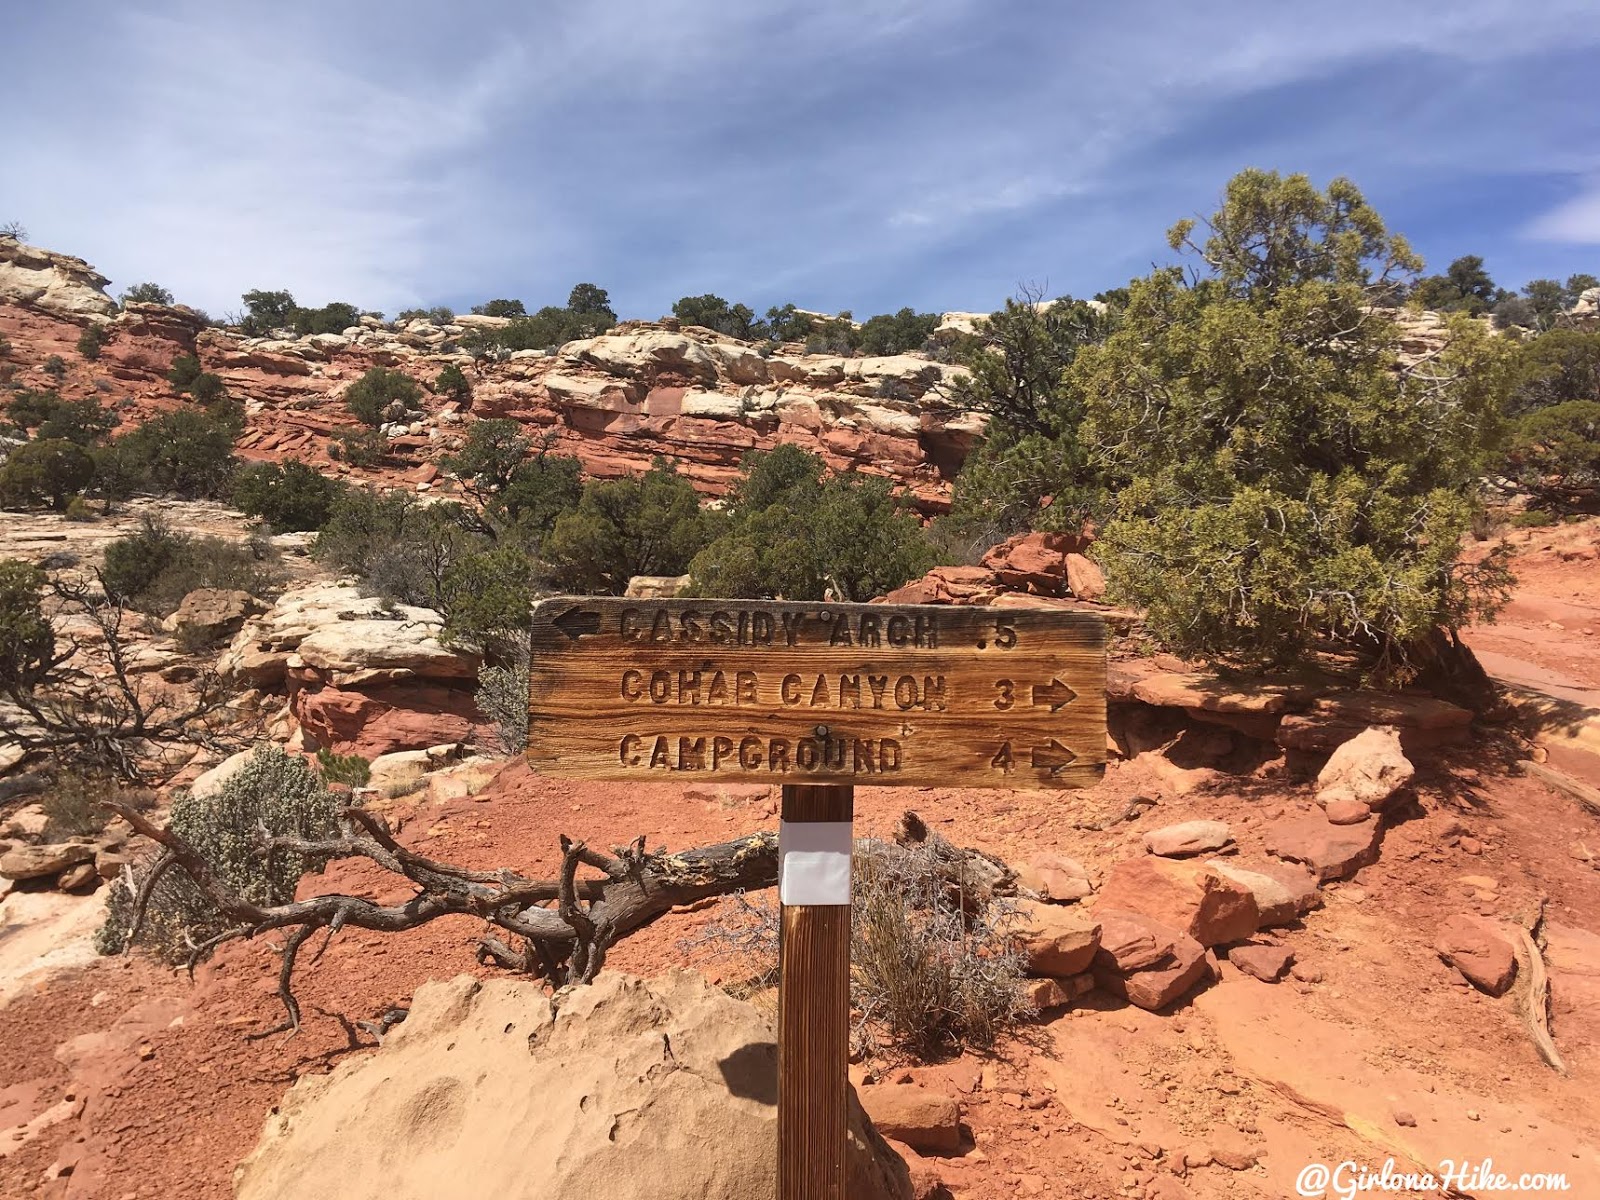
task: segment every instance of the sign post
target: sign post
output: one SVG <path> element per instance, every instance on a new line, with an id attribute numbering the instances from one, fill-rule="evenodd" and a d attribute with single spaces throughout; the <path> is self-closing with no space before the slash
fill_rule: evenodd
<path id="1" fill-rule="evenodd" d="M 558 597 L 539 603 L 533 614 L 528 758 L 537 771 L 566 777 L 671 782 L 691 779 L 778 784 L 782 787 L 779 884 L 781 915 L 778 1114 L 778 1200 L 845 1200 L 849 1007 L 850 849 L 855 784 L 1053 789 L 1092 786 L 1105 769 L 1105 630 L 1098 616 L 1057 610 L 705 600 Z"/>

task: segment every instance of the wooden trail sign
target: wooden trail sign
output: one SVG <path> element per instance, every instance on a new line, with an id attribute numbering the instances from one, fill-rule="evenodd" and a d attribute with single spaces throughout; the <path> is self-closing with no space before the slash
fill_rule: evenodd
<path id="1" fill-rule="evenodd" d="M 742 781 L 782 784 L 779 885 L 781 903 L 778 1094 L 778 1200 L 846 1200 L 850 909 L 853 784 L 1059 789 L 1090 786 L 1105 773 L 1105 630 L 1099 617 L 1072 612 L 963 607 L 561 597 L 540 602 L 533 613 L 528 758 L 536 769 L 555 776 L 647 782 Z"/>
<path id="2" fill-rule="evenodd" d="M 529 760 L 544 773 L 579 778 L 686 782 L 699 778 L 735 782 L 1037 788 L 1089 787 L 1103 776 L 1105 761 L 1105 633 L 1099 617 L 1071 612 L 968 607 L 560 597 L 542 602 L 535 608 L 532 632 Z"/>

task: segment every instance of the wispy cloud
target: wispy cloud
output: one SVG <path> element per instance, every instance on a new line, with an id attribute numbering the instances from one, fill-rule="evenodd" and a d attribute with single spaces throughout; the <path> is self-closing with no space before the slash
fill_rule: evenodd
<path id="1" fill-rule="evenodd" d="M 1600 125 L 1584 82 L 1600 69 L 1600 9 L 1585 0 L 1458 0 L 1448 8 L 1352 0 L 1324 18 L 1273 0 L 1245 0 L 1226 9 L 1162 0 L 1096 6 L 956 0 L 780 0 L 743 6 L 662 0 L 555 6 L 484 0 L 449 6 L 390 0 L 332 6 L 296 0 L 265 7 L 153 0 L 138 8 L 102 2 L 37 6 L 16 24 L 7 168 L 0 175 L 0 217 L 24 220 L 39 241 L 88 257 L 122 284 L 150 276 L 209 309 L 229 309 L 247 287 L 288 286 L 307 303 L 339 298 L 382 309 L 510 295 L 557 303 L 580 277 L 607 285 L 623 312 L 655 316 L 681 294 L 713 290 L 760 305 L 791 300 L 816 308 L 986 307 L 1025 277 L 1092 292 L 1147 267 L 1170 220 L 1207 207 L 1228 175 L 1246 164 L 1352 175 L 1431 255 L 1482 252 L 1502 275 L 1557 273 L 1561 259 L 1600 239 Z M 63 46 L 77 69 L 68 83 L 58 68 Z"/>

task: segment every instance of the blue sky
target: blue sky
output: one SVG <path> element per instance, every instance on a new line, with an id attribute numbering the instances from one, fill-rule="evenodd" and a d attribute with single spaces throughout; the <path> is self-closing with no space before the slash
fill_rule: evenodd
<path id="1" fill-rule="evenodd" d="M 822 311 L 993 309 L 1023 281 L 1086 296 L 1169 260 L 1162 234 L 1172 220 L 1209 211 L 1228 176 L 1246 166 L 1350 177 L 1437 270 L 1458 253 L 1481 253 L 1500 284 L 1600 270 L 1600 5 L 1590 0 L 1455 0 L 1451 3 L 1136 0 L 1091 4 L 1068 0 L 609 0 L 239 4 L 56 0 L 8 13 L 6 153 L 0 163 L 0 220 L 21 220 L 34 242 L 88 258 L 119 287 L 150 278 L 216 315 L 235 308 L 244 289 L 288 287 L 306 305 L 341 299 L 387 311 L 508 296 L 558 305 L 579 279 L 602 284 L 623 316 L 657 317 L 680 295 L 712 291 L 759 308 L 787 301 Z"/>

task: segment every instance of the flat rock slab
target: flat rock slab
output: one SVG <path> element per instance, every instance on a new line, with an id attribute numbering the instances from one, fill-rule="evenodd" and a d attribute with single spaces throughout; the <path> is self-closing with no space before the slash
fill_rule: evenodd
<path id="1" fill-rule="evenodd" d="M 1140 914 L 1165 927 L 1188 935 L 1204 947 L 1244 939 L 1256 932 L 1261 917 L 1252 890 L 1203 864 L 1151 857 L 1124 860 L 1116 865 L 1104 881 L 1097 902 L 1097 908 Z"/>
<path id="2" fill-rule="evenodd" d="M 1338 693 L 1315 700 L 1307 711 L 1287 714 L 1278 727 L 1277 742 L 1288 748 L 1330 752 L 1365 732 L 1370 726 L 1395 726 L 1407 751 L 1464 740 L 1472 720 L 1471 711 L 1427 695 L 1360 691 Z"/>
<path id="3" fill-rule="evenodd" d="M 1048 852 L 1033 855 L 1028 861 L 1013 868 L 1019 884 L 1046 900 L 1057 903 L 1065 903 L 1085 898 L 1093 893 L 1094 887 L 1086 869 L 1076 859 Z"/>
<path id="4" fill-rule="evenodd" d="M 1165 857 L 1187 857 L 1220 850 L 1232 843 L 1233 839 L 1230 827 L 1225 822 L 1206 820 L 1195 820 L 1163 827 L 1144 834 L 1144 845 L 1150 853 Z"/>
<path id="5" fill-rule="evenodd" d="M 1028 974 L 1058 979 L 1087 971 L 1099 947 L 1100 923 L 1082 907 L 1023 901 L 1018 906 L 1021 921 L 1011 936 L 1028 960 Z"/>
<path id="6" fill-rule="evenodd" d="M 1353 825 L 1336 825 L 1319 815 L 1287 819 L 1275 823 L 1266 830 L 1265 841 L 1267 852 L 1277 858 L 1304 864 L 1321 883 L 1349 878 L 1362 868 L 1377 861 L 1382 838 L 1381 822 L 1375 818 Z"/>
<path id="7" fill-rule="evenodd" d="M 1202 981 L 1209 969 L 1205 949 L 1191 937 L 1141 915 L 1113 910 L 1102 913 L 1102 943 L 1094 961 L 1094 980 L 1104 990 L 1148 1011 L 1156 1011 L 1176 1001 Z"/>
<path id="8" fill-rule="evenodd" d="M 952 1154 L 961 1149 L 959 1104 L 955 1096 L 914 1084 L 865 1085 L 857 1091 L 861 1104 L 880 1134 L 905 1143 L 921 1153 Z"/>
<path id="9" fill-rule="evenodd" d="M 1294 960 L 1293 952 L 1285 947 L 1251 943 L 1232 947 L 1228 953 L 1228 961 L 1240 969 L 1244 973 L 1264 982 L 1275 983 L 1287 973 Z"/>
<path id="10" fill-rule="evenodd" d="M 95 855 L 95 847 L 85 842 L 18 846 L 0 857 L 0 875 L 19 881 L 58 875 L 77 865 L 92 862 Z"/>
<path id="11" fill-rule="evenodd" d="M 1293 923 L 1306 913 L 1321 906 L 1322 900 L 1317 879 L 1303 865 L 1273 860 L 1230 860 L 1211 859 L 1205 864 L 1220 874 L 1248 888 L 1255 897 L 1260 914 L 1259 926 L 1263 928 Z"/>

